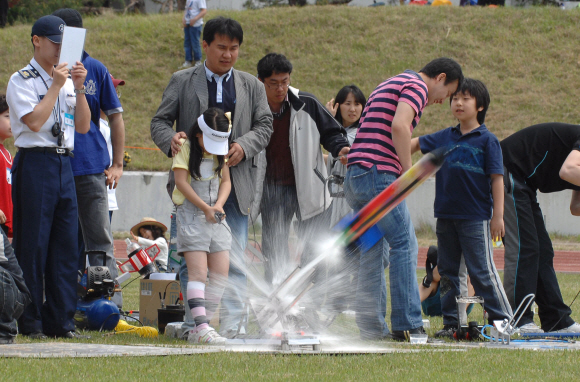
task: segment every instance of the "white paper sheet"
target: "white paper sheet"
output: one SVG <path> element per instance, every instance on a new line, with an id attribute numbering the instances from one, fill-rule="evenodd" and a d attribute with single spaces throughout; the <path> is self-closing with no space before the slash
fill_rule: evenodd
<path id="1" fill-rule="evenodd" d="M 72 65 L 76 65 L 76 61 L 81 61 L 84 45 L 86 33 L 86 29 L 65 26 L 64 28 L 60 53 L 59 64 L 66 62 L 68 69 L 72 69 Z"/>

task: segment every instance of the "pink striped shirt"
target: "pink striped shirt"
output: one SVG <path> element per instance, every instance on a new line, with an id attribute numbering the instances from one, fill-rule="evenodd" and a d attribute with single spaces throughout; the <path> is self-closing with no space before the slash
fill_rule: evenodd
<path id="1" fill-rule="evenodd" d="M 355 139 L 348 155 L 348 165 L 357 164 L 370 168 L 376 164 L 378 172 L 389 172 L 400 175 L 402 167 L 392 142 L 391 127 L 392 121 L 399 102 L 404 102 L 410 105 L 414 110 L 416 115 L 410 127 L 411 133 L 419 122 L 423 110 L 427 103 L 428 89 L 422 78 L 414 71 L 407 70 L 403 73 L 390 78 L 378 86 L 370 96 L 360 120 L 360 125 Z"/>

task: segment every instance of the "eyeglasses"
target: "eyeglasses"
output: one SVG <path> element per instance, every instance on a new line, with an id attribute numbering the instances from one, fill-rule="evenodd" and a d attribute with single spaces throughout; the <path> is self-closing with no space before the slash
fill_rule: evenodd
<path id="1" fill-rule="evenodd" d="M 263 83 L 271 90 L 277 90 L 278 88 L 287 89 L 288 89 L 290 85 L 290 81 L 286 83 L 273 84 Z"/>
<path id="2" fill-rule="evenodd" d="M 61 128 L 59 122 L 55 122 L 51 129 L 51 134 L 52 132 L 53 137 L 57 137 L 57 144 L 58 146 L 62 146 L 63 142 L 64 132 Z"/>

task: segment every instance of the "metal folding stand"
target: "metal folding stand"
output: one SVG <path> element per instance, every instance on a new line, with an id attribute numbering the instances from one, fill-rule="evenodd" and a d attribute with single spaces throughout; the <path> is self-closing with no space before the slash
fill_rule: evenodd
<path id="1" fill-rule="evenodd" d="M 493 322 L 494 326 L 491 330 L 490 336 L 492 342 L 502 342 L 509 345 L 511 336 L 519 332 L 517 326 L 524 313 L 534 300 L 536 294 L 527 294 L 522 300 L 522 301 L 514 313 L 511 320 L 505 319 L 503 321 L 497 320 Z"/>

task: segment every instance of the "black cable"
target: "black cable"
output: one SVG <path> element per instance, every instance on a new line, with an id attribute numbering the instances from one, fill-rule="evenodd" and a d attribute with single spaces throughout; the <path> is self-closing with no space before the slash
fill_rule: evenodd
<path id="1" fill-rule="evenodd" d="M 142 278 L 139 277 L 135 278 L 130 281 L 121 288 L 121 290 L 122 290 L 130 284 L 136 280 L 140 279 Z"/>
<path id="2" fill-rule="evenodd" d="M 115 312 L 110 314 L 105 318 L 105 319 L 102 324 L 99 330 L 99 332 L 101 332 L 105 324 L 110 317 L 114 315 L 121 315 L 121 313 L 117 312 L 116 314 Z"/>
<path id="3" fill-rule="evenodd" d="M 119 312 L 120 313 L 113 313 L 109 314 L 103 322 L 99 330 L 99 332 L 101 332 L 106 322 L 111 316 L 116 315 L 122 316 L 125 317 L 130 318 L 138 322 L 143 328 L 144 326 L 144 324 L 138 319 L 132 316 L 127 315 Z"/>
<path id="4" fill-rule="evenodd" d="M 257 242 L 256 236 L 255 223 L 253 220 L 252 215 L 253 214 L 249 213 L 250 220 L 252 224 L 252 228 L 254 239 L 252 240 L 256 243 L 261 253 L 262 251 L 261 244 Z"/>
<path id="5" fill-rule="evenodd" d="M 166 285 L 163 296 L 164 301 L 165 300 L 166 294 L 166 293 L 168 286 L 174 283 L 178 283 L 176 282 L 178 281 L 174 280 L 172 281 Z"/>

